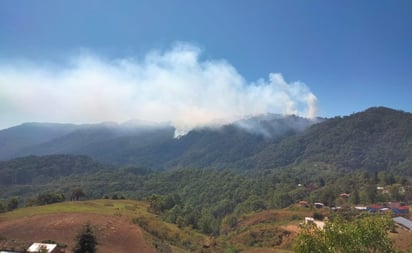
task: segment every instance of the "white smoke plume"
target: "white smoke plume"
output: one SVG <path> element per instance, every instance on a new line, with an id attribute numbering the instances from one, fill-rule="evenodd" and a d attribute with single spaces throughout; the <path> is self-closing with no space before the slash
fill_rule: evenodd
<path id="1" fill-rule="evenodd" d="M 174 46 L 171 50 L 163 52 L 153 50 L 142 59 L 129 58 L 110 60 L 100 58 L 91 54 L 81 55 L 70 59 L 64 64 L 59 66 L 31 61 L 21 62 L 0 60 L 0 129 L 28 121 L 86 123 L 94 123 L 104 121 L 125 121 L 134 118 L 155 122 L 169 122 L 176 128 L 177 134 L 182 134 L 196 127 L 226 123 L 243 117 L 269 113 L 292 114 L 308 117 L 316 117 L 316 97 L 303 82 L 286 82 L 280 73 L 270 73 L 268 80 L 263 79 L 249 83 L 238 73 L 234 67 L 224 60 L 200 60 L 201 50 L 189 44 L 180 44 Z"/>

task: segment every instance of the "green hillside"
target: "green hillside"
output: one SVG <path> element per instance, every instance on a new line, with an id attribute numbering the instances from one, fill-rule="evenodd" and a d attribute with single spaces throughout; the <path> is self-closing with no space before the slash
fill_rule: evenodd
<path id="1" fill-rule="evenodd" d="M 57 180 L 62 177 L 68 176 L 74 174 L 84 174 L 104 170 L 106 167 L 86 156 L 60 155 L 51 155 L 49 156 L 44 156 L 40 157 L 32 156 L 14 159 L 6 162 L 0 162 L 0 185 L 19 185 L 42 184 L 46 184 L 51 181 Z"/>
<path id="2" fill-rule="evenodd" d="M 302 133 L 289 138 L 285 138 L 282 142 L 272 145 L 256 155 L 250 162 L 254 168 L 275 168 L 280 166 L 314 164 L 312 163 L 326 164 L 342 171 L 365 170 L 372 172 L 382 170 L 395 172 L 404 175 L 412 176 L 412 114 L 383 107 L 377 107 L 345 117 L 336 117 L 314 125 Z"/>

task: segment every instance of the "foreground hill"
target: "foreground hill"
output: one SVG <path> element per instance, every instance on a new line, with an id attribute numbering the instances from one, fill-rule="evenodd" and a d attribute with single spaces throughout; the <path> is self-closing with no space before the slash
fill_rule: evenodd
<path id="1" fill-rule="evenodd" d="M 196 250 L 200 250 L 209 237 L 193 232 L 183 231 L 175 225 L 166 223 L 157 219 L 155 215 L 147 212 L 148 204 L 144 202 L 124 200 L 96 200 L 94 201 L 68 202 L 44 206 L 25 208 L 6 213 L 0 214 L 0 249 L 22 249 L 32 242 L 41 242 L 47 240 L 51 240 L 67 246 L 69 252 L 74 245 L 74 237 L 84 224 L 90 223 L 95 232 L 98 243 L 98 252 L 104 253 L 123 252 L 139 252 L 143 253 L 166 252 L 188 252 L 189 246 Z M 133 221 L 137 219 L 144 220 L 148 223 L 143 229 Z M 181 243 L 186 241 L 190 242 L 185 245 Z M 179 237 L 181 241 L 175 240 Z"/>
<path id="2" fill-rule="evenodd" d="M 74 244 L 74 237 L 84 224 L 90 223 L 98 241 L 98 252 L 107 253 L 137 252 L 142 253 L 167 252 L 173 253 L 196 252 L 239 252 L 250 253 L 254 252 L 267 253 L 275 252 L 282 253 L 289 253 L 293 251 L 296 236 L 300 231 L 299 224 L 308 216 L 314 214 L 312 209 L 293 206 L 279 210 L 270 210 L 249 213 L 238 217 L 232 216 L 225 219 L 219 236 L 211 237 L 197 232 L 189 228 L 183 228 L 160 220 L 158 216 L 148 211 L 150 204 L 143 201 L 121 200 L 106 200 L 101 200 L 70 202 L 19 209 L 12 212 L 0 214 L 0 250 L 13 248 L 17 250 L 25 248 L 33 242 L 53 241 L 66 246 L 66 252 L 70 251 Z M 390 237 L 394 242 L 397 249 L 407 251 L 411 245 L 409 232 L 396 227 L 396 233 L 390 233 Z M 326 215 L 330 212 L 325 209 L 316 211 Z"/>
<path id="3" fill-rule="evenodd" d="M 157 215 L 148 212 L 149 203 L 141 201 L 123 200 L 94 200 L 90 201 L 67 202 L 49 205 L 18 209 L 12 212 L 0 214 L 0 249 L 21 249 L 34 242 L 40 242 L 50 240 L 66 246 L 66 252 L 73 248 L 75 235 L 85 223 L 90 223 L 95 232 L 98 243 L 98 252 L 107 253 L 137 252 L 142 253 L 167 252 L 259 252 L 263 253 L 276 252 L 291 252 L 293 241 L 298 231 L 296 224 L 304 217 L 312 213 L 308 210 L 274 210 L 255 213 L 243 216 L 235 225 L 224 225 L 224 231 L 220 237 L 210 237 L 196 232 L 188 228 L 182 229 L 175 225 L 160 220 Z"/>
<path id="4" fill-rule="evenodd" d="M 130 213 L 124 210 L 125 206 L 138 210 L 135 212 L 144 212 L 144 203 L 124 202 L 117 203 L 109 201 L 91 201 L 89 202 L 63 203 L 47 206 L 20 209 L 10 213 L 6 213 L 0 216 L 0 235 L 3 239 L 0 245 L 2 249 L 9 249 L 13 248 L 20 249 L 26 247 L 32 242 L 41 242 L 47 240 L 55 241 L 62 245 L 66 245 L 69 251 L 73 248 L 75 236 L 85 223 L 90 222 L 95 232 L 99 245 L 98 250 L 103 253 L 118 252 L 130 252 L 130 248 L 134 252 L 154 253 L 156 251 L 151 248 L 149 243 L 144 239 L 142 230 L 137 226 L 132 224 L 130 219 L 127 218 Z M 124 218 L 119 214 L 123 212 L 125 216 Z M 117 211 L 119 215 L 114 215 Z"/>

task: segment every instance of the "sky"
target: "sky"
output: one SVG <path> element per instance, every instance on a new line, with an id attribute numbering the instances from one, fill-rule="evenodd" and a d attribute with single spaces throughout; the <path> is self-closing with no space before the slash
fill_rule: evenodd
<path id="1" fill-rule="evenodd" d="M 348 115 L 377 105 L 412 112 L 412 1 L 355 1 L 316 0 L 312 1 L 252 0 L 200 1 L 175 0 L 127 1 L 78 1 L 55 1 L 1 0 L 0 5 L 0 129 L 27 122 L 94 123 L 104 121 L 122 122 L 134 118 L 150 121 L 170 122 L 183 131 L 208 124 L 223 123 L 243 117 L 265 113 L 295 114 L 306 117 L 330 117 Z"/>

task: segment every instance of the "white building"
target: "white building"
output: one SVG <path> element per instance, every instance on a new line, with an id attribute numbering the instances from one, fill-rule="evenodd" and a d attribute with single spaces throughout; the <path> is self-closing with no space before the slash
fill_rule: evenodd
<path id="1" fill-rule="evenodd" d="M 43 252 L 42 249 L 47 251 L 43 251 L 49 253 L 56 253 L 60 252 L 60 251 L 56 244 L 52 244 L 38 243 L 33 243 L 27 250 L 27 252 L 31 252 L 36 253 Z"/>

